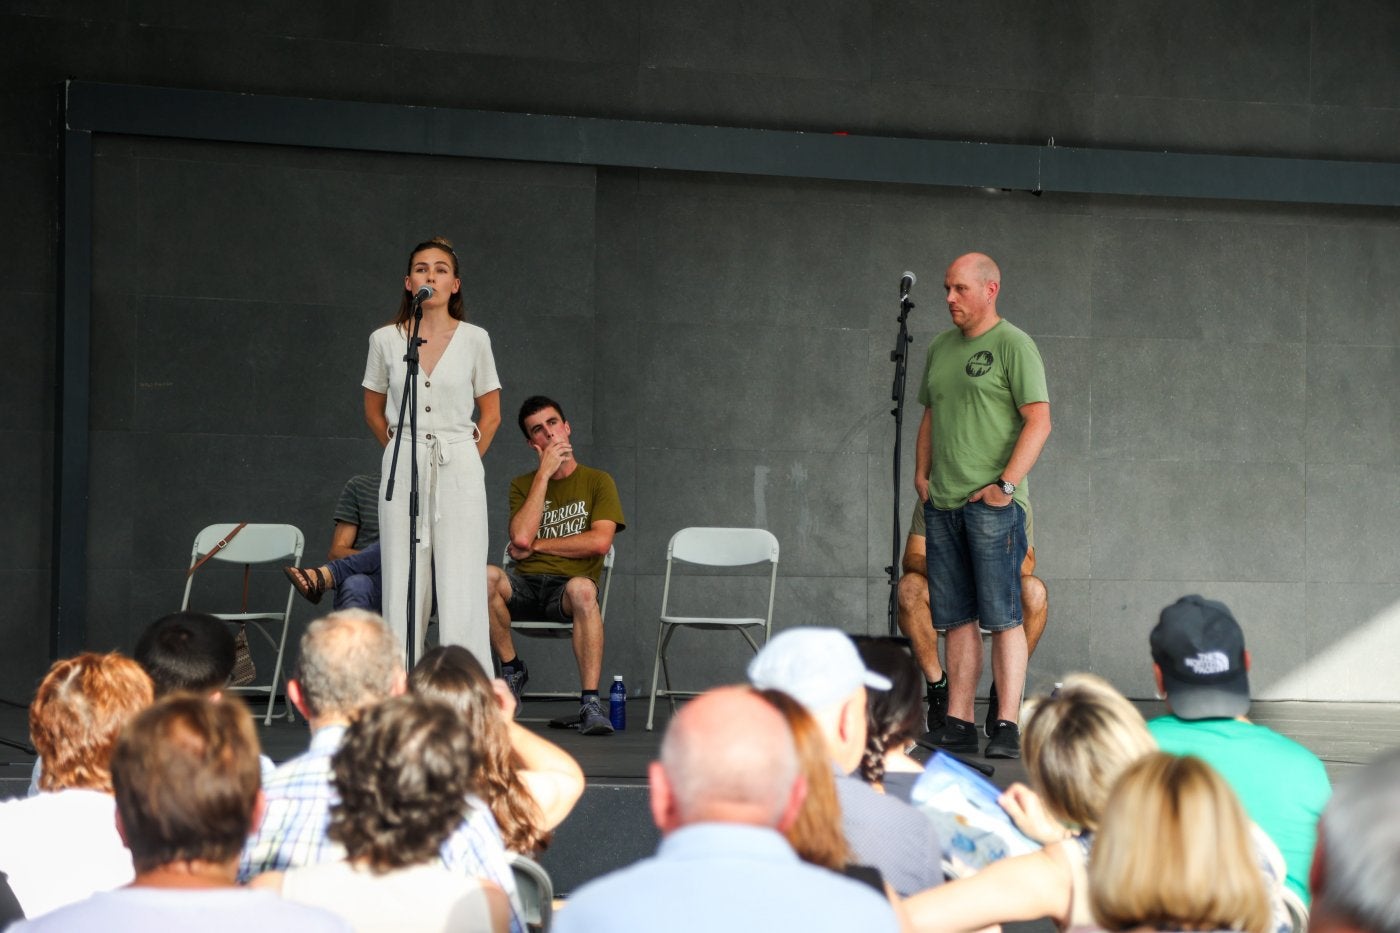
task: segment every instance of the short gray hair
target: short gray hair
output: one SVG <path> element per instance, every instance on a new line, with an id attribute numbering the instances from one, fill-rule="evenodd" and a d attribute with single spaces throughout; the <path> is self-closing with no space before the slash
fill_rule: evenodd
<path id="1" fill-rule="evenodd" d="M 319 716 L 337 714 L 352 717 L 361 710 L 389 697 L 403 663 L 402 653 L 396 638 L 379 615 L 361 609 L 348 609 L 332 613 L 311 623 L 300 641 L 300 654 L 294 674 L 312 714 Z"/>
<path id="2" fill-rule="evenodd" d="M 1400 933 L 1400 749 L 1390 751 L 1340 781 L 1319 823 L 1319 841 L 1323 863 L 1321 889 L 1313 893 L 1331 911 L 1372 933 Z"/>

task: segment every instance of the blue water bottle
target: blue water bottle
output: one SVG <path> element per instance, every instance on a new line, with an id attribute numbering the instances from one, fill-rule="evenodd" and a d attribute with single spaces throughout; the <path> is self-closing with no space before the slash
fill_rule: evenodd
<path id="1" fill-rule="evenodd" d="M 627 694 L 622 675 L 614 675 L 613 681 L 609 694 L 609 716 L 611 724 L 616 731 L 623 731 L 626 727 L 626 700 Z"/>

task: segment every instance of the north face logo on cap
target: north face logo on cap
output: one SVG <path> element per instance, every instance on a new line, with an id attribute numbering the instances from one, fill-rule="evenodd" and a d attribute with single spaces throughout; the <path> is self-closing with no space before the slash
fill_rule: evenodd
<path id="1" fill-rule="evenodd" d="M 1222 651 L 1206 651 L 1195 656 L 1183 659 L 1183 663 L 1196 674 L 1202 676 L 1222 673 L 1230 671 L 1230 662 L 1228 656 Z"/>

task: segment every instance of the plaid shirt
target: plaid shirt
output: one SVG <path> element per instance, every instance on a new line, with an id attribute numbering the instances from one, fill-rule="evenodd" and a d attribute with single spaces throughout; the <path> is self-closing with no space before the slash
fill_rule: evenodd
<path id="1" fill-rule="evenodd" d="M 239 882 L 244 882 L 261 873 L 345 859 L 344 848 L 327 837 L 331 807 L 338 799 L 332 783 L 331 759 L 343 740 L 346 726 L 328 726 L 314 732 L 308 751 L 278 767 L 263 788 L 266 806 L 262 823 L 246 842 L 239 863 Z M 495 882 L 508 894 L 512 905 L 511 933 L 523 933 L 524 929 L 516 886 L 497 823 L 485 803 L 473 795 L 467 820 L 443 843 L 440 854 L 444 865 L 449 869 Z"/>

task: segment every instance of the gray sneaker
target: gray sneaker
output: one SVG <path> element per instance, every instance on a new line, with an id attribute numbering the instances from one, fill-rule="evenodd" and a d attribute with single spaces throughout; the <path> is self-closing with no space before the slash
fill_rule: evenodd
<path id="1" fill-rule="evenodd" d="M 608 716 L 602 711 L 600 698 L 594 696 L 590 696 L 581 703 L 580 710 L 579 732 L 583 735 L 606 735 L 613 734 L 614 730 Z"/>
<path id="2" fill-rule="evenodd" d="M 502 678 L 507 684 L 515 700 L 515 708 L 514 715 L 518 718 L 520 714 L 523 700 L 523 691 L 529 677 L 527 669 L 522 668 L 508 672 L 503 670 Z"/>

